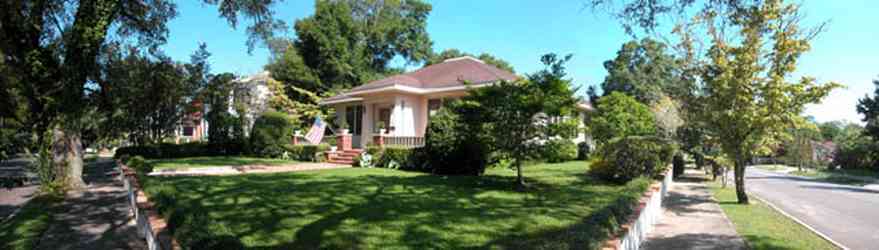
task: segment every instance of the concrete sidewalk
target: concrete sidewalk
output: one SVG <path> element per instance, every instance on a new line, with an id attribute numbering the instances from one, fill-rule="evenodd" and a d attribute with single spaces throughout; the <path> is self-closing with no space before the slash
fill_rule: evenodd
<path id="1" fill-rule="evenodd" d="M 656 225 L 654 231 L 647 235 L 647 239 L 641 247 L 647 249 L 748 249 L 745 242 L 737 233 L 733 225 L 725 215 L 721 208 L 713 198 L 710 190 L 706 183 L 707 179 L 704 174 L 697 170 L 688 169 L 680 178 L 676 179 L 663 202 L 664 211 L 662 216 Z"/>

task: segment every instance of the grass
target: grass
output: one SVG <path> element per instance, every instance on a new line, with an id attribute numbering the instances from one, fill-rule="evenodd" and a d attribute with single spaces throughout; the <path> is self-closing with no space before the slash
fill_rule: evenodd
<path id="1" fill-rule="evenodd" d="M 0 249 L 19 250 L 24 250 L 35 249 L 38 242 L 41 236 L 48 228 L 52 221 L 51 211 L 54 204 L 58 199 L 43 195 L 34 198 L 24 205 L 18 213 L 9 220 L 0 224 Z"/>
<path id="2" fill-rule="evenodd" d="M 812 232 L 805 227 L 792 220 L 765 204 L 755 199 L 751 199 L 752 205 L 738 205 L 734 187 L 722 188 L 719 183 L 714 183 L 710 185 L 715 197 L 727 216 L 733 223 L 737 231 L 747 242 L 751 248 L 756 250 L 769 249 L 837 249 L 835 246 Z"/>
<path id="3" fill-rule="evenodd" d="M 646 189 L 648 181 L 642 178 L 624 185 L 609 184 L 587 176 L 588 162 L 568 162 L 557 164 L 543 164 L 525 167 L 524 173 L 532 187 L 523 193 L 514 188 L 515 172 L 505 168 L 489 169 L 485 176 L 437 176 L 413 172 L 371 168 L 358 168 L 255 175 L 197 177 L 148 177 L 147 192 L 154 198 L 157 191 L 174 186 L 173 203 L 178 212 L 172 214 L 185 217 L 208 216 L 215 223 L 219 223 L 247 248 L 270 249 L 451 249 L 469 248 L 490 249 L 527 249 L 596 248 L 608 235 L 608 230 L 616 225 L 612 220 L 618 212 L 620 207 L 629 207 Z"/>
<path id="4" fill-rule="evenodd" d="M 263 165 L 276 166 L 297 163 L 297 161 L 289 160 L 265 158 L 246 157 L 224 156 L 217 156 L 215 157 L 194 157 L 186 158 L 164 159 L 149 160 L 149 162 L 153 164 L 156 169 L 176 169 L 197 168 L 206 167 L 229 166 L 256 165 Z"/>

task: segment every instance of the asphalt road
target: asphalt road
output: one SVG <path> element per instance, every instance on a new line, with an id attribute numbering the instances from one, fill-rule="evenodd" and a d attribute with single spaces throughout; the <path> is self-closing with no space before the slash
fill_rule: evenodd
<path id="1" fill-rule="evenodd" d="M 746 179 L 746 187 L 750 193 L 754 194 L 766 200 L 837 242 L 850 249 L 879 249 L 879 190 L 866 189 L 855 186 L 835 184 L 815 181 L 808 178 L 793 176 L 759 169 L 751 167 L 747 169 Z"/>

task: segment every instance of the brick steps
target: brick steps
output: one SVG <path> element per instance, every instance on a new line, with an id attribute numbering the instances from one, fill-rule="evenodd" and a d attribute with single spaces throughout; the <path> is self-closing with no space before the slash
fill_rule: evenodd
<path id="1" fill-rule="evenodd" d="M 327 152 L 328 158 L 329 163 L 339 164 L 352 165 L 356 157 L 360 155 L 364 151 L 361 149 L 352 149 L 348 150 L 331 152 Z"/>

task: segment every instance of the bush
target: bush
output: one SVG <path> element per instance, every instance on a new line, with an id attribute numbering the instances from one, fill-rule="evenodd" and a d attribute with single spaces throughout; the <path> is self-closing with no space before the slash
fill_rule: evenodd
<path id="1" fill-rule="evenodd" d="M 283 146 L 288 144 L 292 139 L 293 133 L 297 125 L 295 119 L 284 113 L 271 111 L 262 114 L 254 123 L 250 138 L 250 142 L 248 152 L 259 156 L 277 158 L 283 154 L 284 150 Z"/>
<path id="2" fill-rule="evenodd" d="M 570 140 L 566 139 L 553 139 L 548 141 L 543 145 L 543 149 L 541 153 L 540 157 L 548 162 L 552 163 L 556 163 L 569 161 L 577 159 L 578 155 L 578 148 L 576 144 Z"/>
<path id="3" fill-rule="evenodd" d="M 695 153 L 693 154 L 694 160 L 694 162 L 697 168 L 698 169 L 702 169 L 705 165 L 705 156 L 701 153 Z"/>
<path id="4" fill-rule="evenodd" d="M 117 149 L 114 158 L 123 160 L 129 156 L 140 156 L 148 159 L 171 158 L 179 158 L 207 156 L 241 155 L 243 147 L 238 143 L 210 144 L 195 142 L 190 143 L 176 144 L 165 143 L 149 145 L 124 147 Z"/>
<path id="5" fill-rule="evenodd" d="M 134 169 L 136 173 L 140 175 L 144 175 L 149 173 L 153 171 L 153 165 L 146 162 L 147 161 L 143 158 L 145 157 L 138 156 L 134 156 L 127 159 L 126 164 L 129 168 Z"/>
<path id="6" fill-rule="evenodd" d="M 591 152 L 591 146 L 589 143 L 585 142 L 581 142 L 577 144 L 577 159 L 580 160 L 587 160 L 589 159 L 589 155 Z"/>
<path id="7" fill-rule="evenodd" d="M 326 158 L 321 155 L 325 152 L 330 150 L 330 145 L 326 144 L 310 145 L 296 145 L 286 144 L 281 147 L 288 153 L 288 156 L 292 159 L 300 161 L 321 162 Z"/>
<path id="8" fill-rule="evenodd" d="M 377 167 L 396 169 L 415 170 L 420 170 L 415 157 L 417 149 L 397 147 L 385 147 L 381 152 L 375 163 Z"/>
<path id="9" fill-rule="evenodd" d="M 631 137 L 616 138 L 611 140 L 599 149 L 598 154 L 601 157 L 599 162 L 604 161 L 614 171 L 600 172 L 598 176 L 606 180 L 624 183 L 640 176 L 644 176 L 653 178 L 665 173 L 676 151 L 674 145 L 667 141 L 656 137 L 651 137 L 629 136 Z"/>
<path id="10" fill-rule="evenodd" d="M 458 114 L 447 108 L 442 108 L 430 120 L 426 132 L 425 145 L 415 157 L 423 163 L 420 170 L 437 174 L 452 175 L 482 175 L 489 161 L 489 148 L 479 124 L 469 124 Z"/>
<path id="11" fill-rule="evenodd" d="M 685 169 L 685 161 L 683 155 L 684 154 L 679 153 L 674 155 L 672 163 L 673 165 L 673 177 L 677 177 L 684 173 Z"/>
<path id="12" fill-rule="evenodd" d="M 838 144 L 837 150 L 834 153 L 833 160 L 831 164 L 833 166 L 838 166 L 844 169 L 874 169 L 879 170 L 876 168 L 879 157 L 877 157 L 876 144 L 868 137 L 864 136 L 860 136 Z"/>

